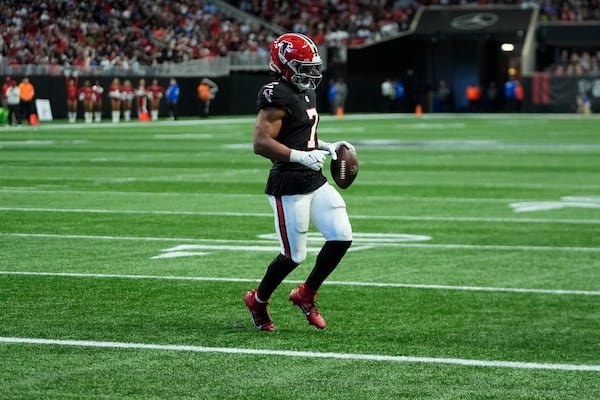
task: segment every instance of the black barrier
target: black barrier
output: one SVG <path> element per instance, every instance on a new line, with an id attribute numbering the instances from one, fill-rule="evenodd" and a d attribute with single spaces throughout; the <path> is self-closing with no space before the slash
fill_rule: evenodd
<path id="1" fill-rule="evenodd" d="M 256 96 L 261 86 L 270 80 L 268 73 L 236 73 L 229 76 L 220 78 L 211 78 L 219 85 L 219 91 L 210 107 L 210 115 L 229 115 L 252 114 L 256 113 Z M 61 76 L 28 76 L 34 86 L 36 98 L 49 100 L 53 117 L 58 119 L 67 117 L 67 105 L 66 78 Z M 180 100 L 178 106 L 178 115 L 186 117 L 200 116 L 200 102 L 197 97 L 197 87 L 203 77 L 176 77 L 180 88 Z M 98 81 L 104 90 L 102 113 L 104 119 L 110 118 L 110 102 L 108 93 L 113 77 L 79 76 L 78 81 L 80 87 L 86 79 L 93 83 Z M 154 77 L 129 77 L 119 77 L 122 83 L 124 79 L 130 79 L 133 86 L 137 87 L 140 78 L 144 78 L 147 86 Z M 161 118 L 168 116 L 168 109 L 165 98 L 160 103 L 159 114 Z M 169 77 L 157 78 L 159 83 L 165 90 L 169 84 Z M 80 101 L 78 113 L 78 120 L 83 119 L 83 107 Z M 132 118 L 136 118 L 137 111 L 135 104 L 132 113 Z M 22 76 L 14 75 L 13 79 L 21 82 Z"/>
<path id="2" fill-rule="evenodd" d="M 545 72 L 522 78 L 525 95 L 522 112 L 535 112 L 570 113 L 576 112 L 576 97 L 582 93 L 589 97 L 593 113 L 600 113 L 600 76 L 572 77 L 554 76 Z M 270 80 L 269 75 L 264 73 L 245 73 L 214 79 L 219 86 L 219 92 L 211 106 L 210 115 L 252 115 L 256 113 L 256 95 L 261 86 Z M 364 112 L 386 112 L 386 103 L 381 93 L 381 84 L 388 75 L 348 73 L 344 76 L 350 93 L 345 107 L 347 113 Z M 64 77 L 33 76 L 29 77 L 35 87 L 37 99 L 49 99 L 54 119 L 66 118 L 66 85 Z M 417 104 L 421 104 L 425 113 L 436 109 L 432 105 L 435 87 L 432 83 L 415 76 L 413 80 L 405 75 L 399 75 L 405 86 L 405 97 L 399 105 L 398 110 L 402 112 L 413 113 Z M 179 107 L 179 115 L 183 117 L 200 117 L 200 104 L 196 96 L 196 88 L 201 78 L 177 78 L 181 91 Z M 325 115 L 329 112 L 327 100 L 327 83 L 330 76 L 325 76 L 323 82 L 317 90 L 320 114 Z M 110 105 L 107 94 L 111 79 L 106 78 L 99 81 L 105 90 L 103 106 L 103 116 L 107 121 L 110 117 Z M 499 94 L 498 107 L 493 111 L 505 111 L 502 82 L 499 82 L 498 89 Z M 161 101 L 160 118 L 165 118 L 168 112 L 166 102 Z M 159 84 L 165 88 L 168 84 L 168 79 L 159 79 Z M 453 104 L 458 104 L 455 98 L 463 93 L 452 92 Z M 82 108 L 80 104 L 78 119 L 82 120 Z M 131 80 L 137 85 L 137 77 Z M 81 76 L 80 83 L 87 78 Z M 21 77 L 14 76 L 18 81 Z M 136 116 L 135 109 L 132 118 Z M 456 107 L 457 112 L 462 110 Z"/>
<path id="3" fill-rule="evenodd" d="M 546 22 L 538 24 L 537 33 L 537 37 L 538 43 L 545 45 L 572 47 L 584 47 L 588 46 L 594 48 L 598 47 L 600 35 L 600 23 L 596 21 L 586 21 L 584 22 L 571 23 L 557 22 Z"/>
<path id="4" fill-rule="evenodd" d="M 600 112 L 600 76 L 556 76 L 546 73 L 537 73 L 532 76 L 528 77 L 523 80 L 526 96 L 525 111 L 536 112 L 567 113 L 577 112 L 578 101 L 587 98 L 590 104 L 591 111 L 596 113 Z"/>

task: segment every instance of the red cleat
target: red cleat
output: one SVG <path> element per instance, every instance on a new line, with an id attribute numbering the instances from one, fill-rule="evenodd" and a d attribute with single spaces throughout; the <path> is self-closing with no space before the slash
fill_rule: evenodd
<path id="1" fill-rule="evenodd" d="M 252 291 L 248 291 L 243 297 L 243 300 L 248 308 L 251 314 L 255 327 L 259 330 L 270 331 L 274 331 L 275 329 L 273 322 L 267 309 L 268 302 L 260 303 L 256 300 L 257 289 L 253 289 Z"/>
<path id="2" fill-rule="evenodd" d="M 314 300 L 317 294 L 317 292 L 307 287 L 305 283 L 298 286 L 297 288 L 292 290 L 290 294 L 289 299 L 293 304 L 299 306 L 305 315 L 309 324 L 314 326 L 319 329 L 326 329 L 326 324 L 323 318 L 319 313 Z"/>

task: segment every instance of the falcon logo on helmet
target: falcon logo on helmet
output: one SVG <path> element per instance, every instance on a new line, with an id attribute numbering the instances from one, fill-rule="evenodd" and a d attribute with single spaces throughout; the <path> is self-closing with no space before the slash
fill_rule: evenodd
<path id="1" fill-rule="evenodd" d="M 290 33 L 282 35 L 273 42 L 271 49 L 269 66 L 271 70 L 280 75 L 286 80 L 294 85 L 300 90 L 311 90 L 316 88 L 322 79 L 321 68 L 322 61 L 315 43 L 308 37 L 300 34 Z"/>

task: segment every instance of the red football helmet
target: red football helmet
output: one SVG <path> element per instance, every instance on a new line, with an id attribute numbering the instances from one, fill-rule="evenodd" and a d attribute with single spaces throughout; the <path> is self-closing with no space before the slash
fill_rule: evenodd
<path id="1" fill-rule="evenodd" d="M 289 33 L 280 36 L 272 44 L 271 48 L 269 65 L 271 70 L 278 74 L 301 90 L 314 89 L 318 86 L 322 78 L 321 69 L 322 62 L 316 44 L 309 38 L 301 34 Z"/>

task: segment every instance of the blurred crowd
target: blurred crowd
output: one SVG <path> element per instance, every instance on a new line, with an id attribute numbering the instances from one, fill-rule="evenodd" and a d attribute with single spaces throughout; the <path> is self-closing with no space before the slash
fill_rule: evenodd
<path id="1" fill-rule="evenodd" d="M 525 1 L 521 4 L 537 4 L 540 8 L 540 19 L 543 21 L 557 21 L 566 22 L 589 21 L 600 21 L 600 2 L 593 0 L 535 0 L 530 2 Z"/>
<path id="2" fill-rule="evenodd" d="M 151 65 L 224 55 L 234 51 L 265 52 L 275 35 L 248 20 L 241 20 L 229 17 L 208 1 L 200 0 L 47 0 L 5 0 L 0 3 L 0 62 L 14 64 L 69 65 L 87 67 L 101 66 L 128 69 L 136 64 Z M 424 5 L 445 6 L 507 4 L 528 7 L 539 4 L 541 20 L 571 21 L 600 20 L 600 3 L 594 0 L 306 0 L 228 0 L 237 8 L 281 27 L 285 30 L 309 34 L 320 44 L 353 46 L 378 40 L 407 30 L 418 8 Z"/>
<path id="3" fill-rule="evenodd" d="M 200 1 L 185 0 L 179 1 L 157 0 L 56 0 L 52 1 L 38 0 L 4 0 L 0 5 L 0 23 L 2 38 L 0 42 L 0 53 L 5 63 L 16 64 L 39 64 L 85 66 L 113 66 L 127 69 L 136 64 L 151 65 L 169 62 L 177 62 L 225 54 L 231 51 L 249 50 L 254 51 L 264 48 L 274 37 L 260 29 L 250 29 L 249 25 L 224 16 L 213 5 Z"/>
<path id="4" fill-rule="evenodd" d="M 298 1 L 282 0 L 229 0 L 232 4 L 244 11 L 276 24 L 287 31 L 299 32 L 310 35 L 318 44 L 325 43 L 331 44 L 358 45 L 388 37 L 408 29 L 411 21 L 417 10 L 424 3 L 416 0 L 302 0 Z"/>
<path id="5" fill-rule="evenodd" d="M 563 49 L 560 54 L 560 58 L 550 69 L 553 74 L 563 76 L 580 76 L 586 74 L 600 74 L 600 49 L 596 50 L 595 52 L 587 51 L 578 52 L 573 50 Z"/>

